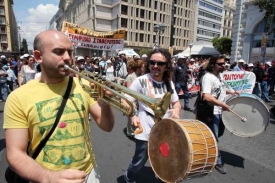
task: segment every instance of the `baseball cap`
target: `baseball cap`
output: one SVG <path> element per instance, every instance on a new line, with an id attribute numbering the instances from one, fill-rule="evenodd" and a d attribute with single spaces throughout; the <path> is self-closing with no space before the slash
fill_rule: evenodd
<path id="1" fill-rule="evenodd" d="M 20 56 L 20 59 L 23 60 L 25 58 L 22 56 Z"/>
<path id="2" fill-rule="evenodd" d="M 186 57 L 182 54 L 178 54 L 177 58 L 180 59 L 185 59 Z"/>
<path id="3" fill-rule="evenodd" d="M 5 59 L 7 57 L 5 55 L 1 55 L 1 59 Z"/>
<path id="4" fill-rule="evenodd" d="M 111 60 L 108 59 L 106 62 L 107 63 L 112 63 Z"/>
<path id="5" fill-rule="evenodd" d="M 148 55 L 144 54 L 140 57 L 143 58 L 147 58 L 147 56 Z"/>
<path id="6" fill-rule="evenodd" d="M 24 54 L 23 57 L 25 58 L 31 56 L 28 54 Z"/>
<path id="7" fill-rule="evenodd" d="M 195 61 L 192 57 L 190 60 L 191 61 Z"/>
<path id="8" fill-rule="evenodd" d="M 84 57 L 82 56 L 78 56 L 77 59 L 77 61 L 83 61 L 81 60 L 85 61 Z"/>
<path id="9" fill-rule="evenodd" d="M 241 63 L 245 63 L 246 62 L 242 59 L 241 59 L 237 62 Z"/>
<path id="10" fill-rule="evenodd" d="M 124 51 L 119 51 L 118 53 L 119 57 L 120 55 L 125 54 L 126 56 L 126 52 Z"/>
<path id="11" fill-rule="evenodd" d="M 270 61 L 269 61 L 265 63 L 269 66 L 272 66 Z"/>
<path id="12" fill-rule="evenodd" d="M 253 63 L 249 63 L 248 66 L 249 67 L 254 67 Z"/>

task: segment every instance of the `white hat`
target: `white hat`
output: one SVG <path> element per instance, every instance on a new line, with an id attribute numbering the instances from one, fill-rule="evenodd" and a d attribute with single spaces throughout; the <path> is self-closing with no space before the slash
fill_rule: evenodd
<path id="1" fill-rule="evenodd" d="M 253 63 L 249 63 L 248 66 L 249 67 L 254 67 Z"/>
<path id="2" fill-rule="evenodd" d="M 22 56 L 20 56 L 20 59 L 23 60 L 25 58 Z"/>
<path id="3" fill-rule="evenodd" d="M 109 59 L 105 62 L 108 63 L 112 63 L 110 59 Z"/>
<path id="4" fill-rule="evenodd" d="M 84 57 L 82 56 L 78 56 L 77 59 L 77 61 L 84 60 L 85 61 Z"/>
<path id="5" fill-rule="evenodd" d="M 237 62 L 241 63 L 245 63 L 246 62 L 242 59 L 241 59 Z"/>
<path id="6" fill-rule="evenodd" d="M 231 65 L 227 63 L 224 63 L 226 64 L 224 65 L 229 67 Z"/>
<path id="7" fill-rule="evenodd" d="M 31 56 L 28 54 L 24 54 L 23 57 L 25 58 Z"/>
<path id="8" fill-rule="evenodd" d="M 186 57 L 181 53 L 182 54 L 178 54 L 177 58 L 180 59 L 185 59 Z"/>
<path id="9" fill-rule="evenodd" d="M 191 61 L 195 61 L 192 57 L 190 60 Z"/>
<path id="10" fill-rule="evenodd" d="M 120 55 L 125 54 L 126 56 L 126 52 L 124 51 L 119 51 L 118 53 L 119 57 Z"/>
<path id="11" fill-rule="evenodd" d="M 140 57 L 143 58 L 147 58 L 147 56 L 148 55 L 144 54 Z"/>
<path id="12" fill-rule="evenodd" d="M 5 55 L 1 55 L 1 59 L 6 59 L 6 56 Z"/>

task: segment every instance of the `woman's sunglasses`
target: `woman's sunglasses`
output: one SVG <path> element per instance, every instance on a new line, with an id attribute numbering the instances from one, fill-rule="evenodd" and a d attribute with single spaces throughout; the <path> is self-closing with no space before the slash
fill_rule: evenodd
<path id="1" fill-rule="evenodd" d="M 219 66 L 224 66 L 226 64 L 224 63 L 215 63 Z"/>
<path id="2" fill-rule="evenodd" d="M 157 64 L 157 66 L 163 66 L 167 64 L 167 62 L 160 61 L 150 60 L 149 64 L 150 62 L 150 65 L 156 66 L 154 65 Z"/>

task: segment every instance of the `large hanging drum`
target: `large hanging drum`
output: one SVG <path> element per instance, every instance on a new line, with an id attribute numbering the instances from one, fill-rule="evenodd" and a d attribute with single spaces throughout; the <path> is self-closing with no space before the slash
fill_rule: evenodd
<path id="1" fill-rule="evenodd" d="M 197 120 L 175 119 L 164 119 L 154 125 L 150 133 L 148 145 L 148 149 L 149 159 L 154 172 L 163 182 L 178 182 L 186 178 L 191 178 L 201 176 L 211 172 L 217 162 L 218 151 L 216 139 L 210 129 L 203 123 Z"/>
<path id="2" fill-rule="evenodd" d="M 234 115 L 233 113 L 224 111 L 222 115 L 223 122 L 226 128 L 232 133 L 238 136 L 245 137 L 250 137 L 258 135 L 264 131 L 269 123 L 270 119 L 270 114 L 268 108 L 265 104 L 263 100 L 256 96 L 252 94 L 244 94 L 246 93 L 242 94 L 238 97 L 233 97 L 227 100 L 227 105 L 229 105 L 232 110 L 240 116 L 241 116 L 247 119 L 245 121 L 241 120 L 238 116 Z"/>

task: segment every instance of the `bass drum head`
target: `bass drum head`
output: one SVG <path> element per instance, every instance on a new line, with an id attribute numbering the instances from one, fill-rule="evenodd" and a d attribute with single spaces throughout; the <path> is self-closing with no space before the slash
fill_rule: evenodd
<path id="1" fill-rule="evenodd" d="M 223 122 L 226 128 L 232 133 L 238 136 L 245 137 L 252 137 L 258 135 L 264 131 L 268 124 L 270 119 L 270 116 L 268 108 L 262 100 L 256 96 L 251 94 L 242 94 L 238 97 L 234 97 L 230 99 L 226 102 L 230 107 L 231 109 L 242 117 L 248 119 L 244 122 L 238 117 L 231 112 L 225 111 L 222 114 L 222 116 Z"/>
<path id="2" fill-rule="evenodd" d="M 150 162 L 153 170 L 160 179 L 165 182 L 177 182 L 183 178 L 186 173 L 188 169 L 189 163 L 189 158 L 190 154 L 189 153 L 188 140 L 181 128 L 177 123 L 172 120 L 168 119 L 164 119 L 154 125 L 150 133 L 148 144 L 148 153 Z"/>

